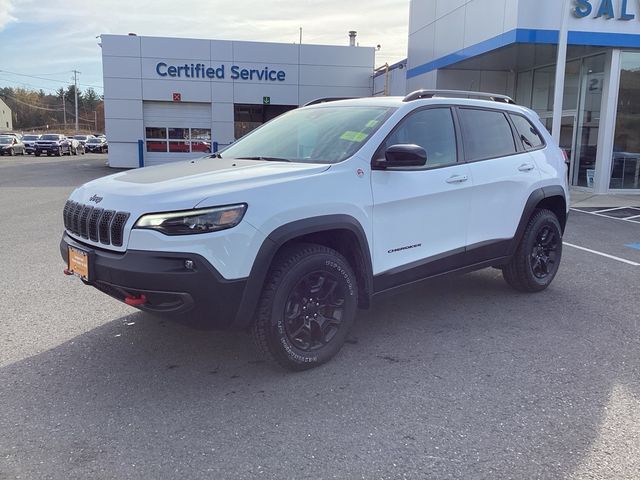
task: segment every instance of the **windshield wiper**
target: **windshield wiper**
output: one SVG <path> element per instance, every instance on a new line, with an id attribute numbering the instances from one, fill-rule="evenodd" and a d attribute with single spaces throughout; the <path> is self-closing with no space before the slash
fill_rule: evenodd
<path id="1" fill-rule="evenodd" d="M 237 159 L 256 160 L 264 161 L 268 161 L 291 162 L 291 160 L 285 158 L 273 157 L 253 156 L 251 157 L 237 157 Z"/>

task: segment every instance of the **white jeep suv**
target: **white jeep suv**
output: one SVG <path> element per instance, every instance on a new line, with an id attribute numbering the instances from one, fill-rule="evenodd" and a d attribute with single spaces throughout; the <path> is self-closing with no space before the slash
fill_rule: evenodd
<path id="1" fill-rule="evenodd" d="M 373 295 L 426 278 L 452 272 L 466 272 L 487 267 L 500 267 L 508 284 L 521 291 L 534 292 L 546 289 L 558 271 L 562 250 L 562 237 L 569 210 L 564 156 L 533 112 L 513 104 L 509 97 L 479 93 L 422 90 L 406 96 L 316 102 L 283 115 L 253 131 L 218 154 L 195 160 L 128 171 L 91 181 L 75 190 L 65 206 L 61 253 L 67 265 L 65 273 L 79 275 L 85 283 L 142 310 L 168 316 L 200 327 L 250 329 L 259 347 L 286 368 L 303 369 L 319 365 L 334 356 L 343 345 L 358 308 L 367 308 Z"/>

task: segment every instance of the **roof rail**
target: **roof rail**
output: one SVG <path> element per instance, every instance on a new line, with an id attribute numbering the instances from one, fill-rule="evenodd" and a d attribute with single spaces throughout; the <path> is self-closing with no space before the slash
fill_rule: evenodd
<path id="1" fill-rule="evenodd" d="M 421 89 L 408 94 L 403 100 L 403 102 L 408 102 L 420 99 L 425 99 L 437 97 L 462 97 L 483 99 L 501 103 L 511 104 L 515 104 L 515 101 L 510 97 L 505 95 L 471 91 L 447 90 L 431 90 Z"/>
<path id="2" fill-rule="evenodd" d="M 335 101 L 346 100 L 357 98 L 358 97 L 327 97 L 325 98 L 319 98 L 311 101 L 303 105 L 304 107 L 318 104 L 331 102 Z"/>

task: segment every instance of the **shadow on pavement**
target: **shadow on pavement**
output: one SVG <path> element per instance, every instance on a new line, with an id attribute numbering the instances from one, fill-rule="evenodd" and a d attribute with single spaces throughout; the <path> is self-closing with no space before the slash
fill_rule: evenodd
<path id="1" fill-rule="evenodd" d="M 361 313 L 350 339 L 336 359 L 319 369 L 291 374 L 259 360 L 244 333 L 220 332 L 202 333 L 137 313 L 115 320 L 50 350 L 0 369 L 0 420 L 0 476 L 38 478 L 398 478 L 408 471 L 409 478 L 558 478 L 570 475 L 584 458 L 596 436 L 614 384 L 637 378 L 637 367 L 627 361 L 637 357 L 630 344 L 620 343 L 622 332 L 607 324 L 595 331 L 590 320 L 603 312 L 575 301 L 562 311 L 552 305 L 567 301 L 568 286 L 561 282 L 541 295 L 519 295 L 508 289 L 494 270 L 417 285 L 401 293 L 376 300 L 371 311 Z"/>

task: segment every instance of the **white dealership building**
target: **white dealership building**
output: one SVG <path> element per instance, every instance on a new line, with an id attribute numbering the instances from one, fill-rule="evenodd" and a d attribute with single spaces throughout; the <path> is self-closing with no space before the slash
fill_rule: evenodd
<path id="1" fill-rule="evenodd" d="M 109 141 L 109 164 L 113 167 L 134 167 L 152 165 L 200 156 L 209 148 L 221 148 L 268 120 L 284 112 L 319 98 L 371 96 L 372 92 L 372 74 L 374 66 L 374 48 L 354 46 L 334 46 L 148 37 L 132 35 L 101 35 L 103 67 L 106 133 Z"/>
<path id="2" fill-rule="evenodd" d="M 408 54 L 406 65 L 401 62 L 388 71 L 378 69 L 373 90 L 400 94 L 420 88 L 456 89 L 509 94 L 519 104 L 533 108 L 551 131 L 558 41 L 564 17 L 568 40 L 560 135 L 560 143 L 570 156 L 570 182 L 573 188 L 597 193 L 640 192 L 640 2 L 633 0 L 412 0 L 410 8 Z"/>

